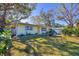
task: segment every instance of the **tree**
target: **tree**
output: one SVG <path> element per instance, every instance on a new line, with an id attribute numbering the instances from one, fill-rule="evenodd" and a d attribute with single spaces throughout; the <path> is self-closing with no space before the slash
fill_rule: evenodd
<path id="1" fill-rule="evenodd" d="M 5 28 L 5 26 L 11 25 L 11 21 L 14 20 L 21 20 L 26 18 L 29 17 L 30 13 L 31 15 L 31 11 L 35 9 L 36 4 L 33 4 L 29 3 L 31 4 L 27 3 L 1 3 L 0 6 L 0 26 L 1 28 Z"/>
<path id="2" fill-rule="evenodd" d="M 40 16 L 32 16 L 32 18 L 34 21 L 34 23 L 38 23 L 36 24 L 41 25 L 42 24 L 51 28 L 53 25 L 52 26 L 53 22 L 52 24 L 53 18 L 53 10 L 51 9 L 52 10 L 48 10 L 47 13 L 42 10 L 41 11 L 39 15 Z"/>
<path id="3" fill-rule="evenodd" d="M 52 23 L 54 15 L 53 14 L 53 10 L 51 9 L 47 11 L 47 13 L 42 10 L 40 13 L 40 16 L 43 18 L 45 25 L 50 27 L 50 28 L 54 25 Z"/>
<path id="4" fill-rule="evenodd" d="M 41 17 L 39 16 L 32 16 L 31 19 L 32 17 L 32 21 L 34 24 L 41 25 L 41 24 L 43 21 Z"/>
<path id="5" fill-rule="evenodd" d="M 3 30 L 5 28 L 7 27 L 7 28 L 10 28 L 10 29 L 12 28 L 12 26 L 15 26 L 15 23 L 13 22 L 13 20 L 16 20 L 19 21 L 19 20 L 26 19 L 27 17 L 29 17 L 32 11 L 33 10 L 35 9 L 36 4 L 28 4 L 28 3 L 2 3 L 0 4 L 0 28 L 1 30 L 0 30 L 0 39 L 2 39 L 2 41 L 0 42 L 0 53 L 4 55 L 8 53 L 11 44 L 10 44 L 12 41 L 11 40 L 12 38 L 11 38 L 11 35 L 12 35 L 11 30 L 8 29 L 8 30 Z M 2 30 L 3 30 L 3 31 Z M 2 42 L 2 43 L 1 42 Z M 7 49 L 8 48 L 8 49 Z"/>
<path id="6" fill-rule="evenodd" d="M 62 4 L 62 6 L 63 7 L 59 8 L 59 16 L 57 16 L 58 19 L 63 20 L 71 27 L 73 27 L 79 15 L 79 4 Z M 61 14 L 61 15 L 60 16 L 60 14 Z"/>

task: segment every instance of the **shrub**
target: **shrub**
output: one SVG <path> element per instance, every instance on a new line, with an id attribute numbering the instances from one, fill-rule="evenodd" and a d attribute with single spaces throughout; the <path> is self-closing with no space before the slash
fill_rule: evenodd
<path id="1" fill-rule="evenodd" d="M 63 34 L 67 35 L 72 36 L 72 34 L 76 36 L 79 36 L 79 28 L 73 27 L 64 27 L 64 29 L 62 31 Z"/>
<path id="2" fill-rule="evenodd" d="M 26 35 L 23 34 L 18 35 L 19 37 L 24 36 Z"/>
<path id="3" fill-rule="evenodd" d="M 51 29 L 47 32 L 49 36 L 53 36 L 58 33 L 55 32 L 55 30 Z"/>
<path id="4" fill-rule="evenodd" d="M 64 27 L 64 29 L 62 31 L 63 34 L 71 36 L 73 33 L 73 28 L 71 27 Z"/>
<path id="5" fill-rule="evenodd" d="M 8 49 L 11 45 L 11 30 L 5 30 L 1 33 L 0 34 L 0 39 L 1 37 L 2 41 L 0 41 L 0 54 L 6 54 L 7 51 L 7 47 Z"/>
<path id="6" fill-rule="evenodd" d="M 74 28 L 73 34 L 77 36 L 79 36 L 79 28 Z"/>

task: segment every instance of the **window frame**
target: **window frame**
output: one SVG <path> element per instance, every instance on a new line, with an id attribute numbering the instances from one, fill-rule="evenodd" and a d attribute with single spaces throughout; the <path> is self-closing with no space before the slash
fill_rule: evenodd
<path id="1" fill-rule="evenodd" d="M 41 31 L 46 31 L 46 28 L 41 28 Z"/>
<path id="2" fill-rule="evenodd" d="M 32 30 L 34 28 L 31 26 L 25 26 L 25 30 Z"/>

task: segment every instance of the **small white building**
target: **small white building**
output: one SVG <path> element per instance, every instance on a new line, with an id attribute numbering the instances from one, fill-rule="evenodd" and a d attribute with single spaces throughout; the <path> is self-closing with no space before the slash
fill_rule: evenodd
<path id="1" fill-rule="evenodd" d="M 51 28 L 58 34 L 62 34 L 63 27 L 58 27 L 60 28 Z"/>

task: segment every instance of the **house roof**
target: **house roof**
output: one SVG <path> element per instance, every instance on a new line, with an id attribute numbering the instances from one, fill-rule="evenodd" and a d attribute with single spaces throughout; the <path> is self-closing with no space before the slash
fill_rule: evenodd
<path id="1" fill-rule="evenodd" d="M 47 27 L 48 26 L 40 25 L 33 24 L 25 23 L 20 22 L 16 25 L 22 25 L 33 26 L 43 27 Z"/>

